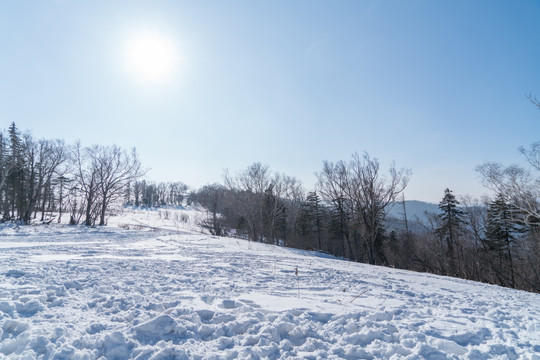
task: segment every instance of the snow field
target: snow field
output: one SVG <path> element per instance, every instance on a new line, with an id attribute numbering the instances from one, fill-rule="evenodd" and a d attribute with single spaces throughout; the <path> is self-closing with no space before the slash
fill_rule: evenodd
<path id="1" fill-rule="evenodd" d="M 281 359 L 296 358 L 319 359 L 540 359 L 540 295 L 454 279 L 353 263 L 314 253 L 254 243 L 236 239 L 216 238 L 186 230 L 157 230 L 153 223 L 154 231 L 136 231 L 110 227 L 95 229 L 61 226 L 39 226 L 19 229 L 5 228 L 0 232 L 0 359 L 211 359 L 258 358 Z"/>

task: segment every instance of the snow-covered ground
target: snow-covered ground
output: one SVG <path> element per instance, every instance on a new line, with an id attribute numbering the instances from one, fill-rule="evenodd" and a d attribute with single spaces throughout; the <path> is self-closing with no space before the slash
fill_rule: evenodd
<path id="1" fill-rule="evenodd" d="M 0 231 L 0 358 L 19 359 L 169 359 L 296 358 L 317 359 L 334 358 L 357 359 L 540 359 L 540 295 L 455 279 L 348 262 L 321 254 L 248 242 L 244 240 L 212 237 L 196 231 L 195 212 L 131 211 L 110 220 L 108 227 L 92 229 L 66 226 L 3 227 Z"/>

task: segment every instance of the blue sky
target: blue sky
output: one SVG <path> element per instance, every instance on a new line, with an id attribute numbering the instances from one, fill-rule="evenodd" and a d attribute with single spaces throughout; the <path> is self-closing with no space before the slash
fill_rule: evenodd
<path id="1" fill-rule="evenodd" d="M 5 130 L 13 120 L 21 129 L 30 129 L 36 137 L 62 138 L 71 143 L 78 139 L 84 144 L 116 144 L 127 148 L 135 146 L 149 171 L 148 177 L 156 181 L 182 181 L 194 187 L 221 180 L 224 168 L 239 171 L 256 160 L 270 166 L 273 170 L 300 178 L 307 189 L 312 189 L 324 161 L 349 160 L 352 153 L 367 151 L 387 168 L 392 161 L 413 171 L 406 198 L 438 202 L 448 186 L 458 195 L 480 196 L 484 191 L 474 167 L 486 161 L 522 162 L 518 147 L 540 140 L 540 112 L 525 98 L 529 92 L 540 96 L 540 1 L 306 1 L 0 1 L 0 118 Z M 126 67 L 128 41 L 142 33 L 158 34 L 175 47 L 175 67 L 162 82 L 144 82 Z"/>

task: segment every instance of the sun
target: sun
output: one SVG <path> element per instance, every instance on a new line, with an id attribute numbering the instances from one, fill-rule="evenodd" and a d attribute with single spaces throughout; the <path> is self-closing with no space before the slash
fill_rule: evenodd
<path id="1" fill-rule="evenodd" d="M 143 81 L 152 82 L 161 82 L 167 80 L 172 74 L 175 68 L 178 58 L 174 45 L 168 38 L 156 33 L 145 33 L 136 36 L 130 41 L 127 50 L 127 64 L 130 71 Z"/>

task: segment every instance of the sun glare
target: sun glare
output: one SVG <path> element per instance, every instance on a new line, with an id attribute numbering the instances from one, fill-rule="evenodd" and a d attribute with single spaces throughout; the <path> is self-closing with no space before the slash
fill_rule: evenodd
<path id="1" fill-rule="evenodd" d="M 133 38 L 128 47 L 127 60 L 130 71 L 142 80 L 152 82 L 158 82 L 163 81 L 172 75 L 175 66 L 178 59 L 173 43 L 165 37 L 152 33 L 146 33 Z"/>

